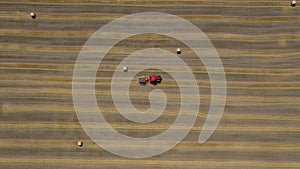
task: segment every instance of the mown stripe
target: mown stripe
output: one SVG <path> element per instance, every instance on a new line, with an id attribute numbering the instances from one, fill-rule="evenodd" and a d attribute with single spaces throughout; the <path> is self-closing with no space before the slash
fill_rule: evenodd
<path id="1" fill-rule="evenodd" d="M 4 121 L 2 121 L 0 125 L 0 129 L 7 129 L 5 130 L 14 129 L 40 129 L 38 130 L 47 129 L 56 129 L 73 130 L 80 129 L 82 128 L 80 124 L 78 123 L 48 123 L 34 122 L 27 121 L 23 123 L 15 123 Z M 272 126 L 265 125 L 257 126 L 251 125 L 253 126 L 239 126 L 237 125 L 233 126 L 223 125 L 219 125 L 216 130 L 219 131 L 234 131 L 257 132 L 296 132 L 294 133 L 300 132 L 300 128 L 298 127 L 285 127 L 272 125 Z M 121 130 L 149 130 L 153 131 L 158 130 L 166 130 L 170 128 L 170 124 L 164 124 L 160 123 L 160 124 L 151 125 L 147 124 L 148 125 L 141 124 L 137 125 L 127 124 L 113 123 L 109 123 L 110 126 L 116 129 Z M 89 124 L 91 125 L 86 125 L 86 128 L 93 129 L 99 129 L 103 130 L 108 129 L 107 125 L 101 124 Z M 173 126 L 175 130 L 182 130 L 188 128 L 185 126 Z M 192 131 L 200 131 L 202 127 L 203 126 L 193 126 L 191 130 Z"/>
<path id="2" fill-rule="evenodd" d="M 87 159 L 79 158 L 54 158 L 56 157 L 48 158 L 8 158 L 2 157 L 0 159 L 0 163 L 22 163 L 26 164 L 31 163 L 31 164 L 50 163 L 56 164 L 60 163 L 71 164 L 118 164 L 118 166 L 127 165 L 132 166 L 134 164 L 145 165 L 152 165 L 175 166 L 179 167 L 194 166 L 199 166 L 222 167 L 252 167 L 285 168 L 300 168 L 300 163 L 296 162 L 274 162 L 252 161 L 236 161 L 232 162 L 232 161 L 228 162 L 212 161 L 204 161 L 200 160 L 194 161 L 166 160 L 139 160 L 109 159 L 91 158 Z"/>
<path id="3" fill-rule="evenodd" d="M 90 31 L 50 31 L 52 30 L 46 31 L 33 30 L 11 29 L 0 29 L 0 35 L 21 36 L 19 37 L 29 36 L 34 38 L 35 37 L 39 37 L 56 38 L 60 37 L 65 38 L 86 38 L 91 36 L 94 32 Z M 232 34 L 224 34 L 216 33 L 214 34 L 210 33 L 205 34 L 207 35 L 210 40 L 231 40 L 253 42 L 263 42 L 268 41 L 285 40 L 289 40 L 300 41 L 300 35 L 296 34 L 282 34 L 254 35 Z M 131 37 L 132 40 L 141 40 L 145 39 L 150 38 L 153 40 L 165 40 L 169 38 L 157 35 L 143 35 L 141 36 L 135 37 Z"/>
<path id="4" fill-rule="evenodd" d="M 241 7 L 245 6 L 252 7 L 264 7 L 268 6 L 275 7 L 280 7 L 289 6 L 290 4 L 286 2 L 280 1 L 273 1 L 275 0 L 269 1 L 213 1 L 201 0 L 197 1 L 189 0 L 167 0 L 163 1 L 159 0 L 141 1 L 135 0 L 123 0 L 119 1 L 109 0 L 102 0 L 100 3 L 99 0 L 44 0 L 46 1 L 39 2 L 37 3 L 41 4 L 51 4 L 70 5 L 74 5 L 78 4 L 83 5 L 93 5 L 106 4 L 122 6 L 184 6 L 199 5 L 212 6 L 210 5 L 219 6 L 230 6 Z M 7 3 L 28 4 L 34 4 L 38 2 L 37 1 L 33 0 L 15 0 L 11 1 L 1 2 L 2 3 Z"/>
<path id="5" fill-rule="evenodd" d="M 32 51 L 30 52 L 40 51 L 58 53 L 71 53 L 75 52 L 79 53 L 82 47 L 80 46 L 36 46 L 24 44 L 8 43 L 0 43 L 0 49 L 6 51 L 13 50 Z M 298 50 L 277 49 L 271 50 L 257 50 L 243 49 L 245 50 L 239 49 L 218 49 L 218 52 L 223 55 L 230 55 L 249 56 L 270 57 L 280 57 L 292 55 L 299 55 L 300 51 Z M 126 48 L 114 47 L 109 52 L 109 53 L 114 54 L 130 54 L 136 51 L 137 49 L 130 48 Z M 182 50 L 186 50 L 186 54 L 190 54 L 193 52 L 183 48 L 182 49 Z M 166 50 L 170 51 L 174 51 L 174 49 L 172 48 L 163 48 Z M 96 49 L 94 48 L 96 47 L 91 47 L 91 52 L 93 52 L 93 48 Z M 101 50 L 101 47 L 96 48 L 100 50 Z"/>
<path id="6" fill-rule="evenodd" d="M 200 144 L 196 142 L 188 142 L 184 141 L 176 146 L 176 149 L 200 149 L 223 150 L 228 150 L 237 151 L 235 150 L 244 151 L 250 151 L 248 150 L 257 151 L 300 151 L 300 144 L 295 144 L 289 143 L 285 144 L 273 143 L 251 143 L 243 142 L 245 143 L 235 142 L 209 142 L 204 144 Z M 54 140 L 56 139 L 48 140 L 34 140 L 26 139 L 24 140 L 0 140 L 0 147 L 13 148 L 37 148 L 41 147 L 54 148 L 76 148 L 77 146 L 75 142 L 79 140 Z M 85 148 L 97 148 L 96 144 L 90 140 L 83 140 Z M 112 140 L 112 145 L 115 142 Z M 120 146 L 126 146 L 125 145 L 118 145 Z"/>
<path id="7" fill-rule="evenodd" d="M 299 22 L 300 18 L 299 17 L 291 16 L 281 16 L 265 17 L 267 16 L 261 17 L 254 17 L 256 18 L 251 17 L 231 16 L 226 16 L 206 15 L 202 15 L 198 16 L 192 15 L 178 15 L 178 17 L 180 17 L 192 22 L 200 21 L 205 22 L 205 21 L 224 22 L 250 22 L 254 24 L 258 24 L 258 23 L 262 24 L 276 22 Z M 104 14 L 90 14 L 68 13 L 61 14 L 57 13 L 39 13 L 39 19 L 48 20 L 78 20 L 78 21 L 82 20 L 86 21 L 98 19 L 96 20 L 113 20 L 121 17 L 125 15 L 117 14 L 110 14 L 112 15 Z M 15 15 L 13 15 L 9 13 L 0 13 L 0 19 L 8 19 L 21 20 L 28 19 L 28 13 L 20 13 L 20 12 Z"/>

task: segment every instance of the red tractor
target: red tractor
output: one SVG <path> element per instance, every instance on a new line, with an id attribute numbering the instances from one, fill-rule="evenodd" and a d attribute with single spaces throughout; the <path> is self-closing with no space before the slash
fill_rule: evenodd
<path id="1" fill-rule="evenodd" d="M 149 75 L 149 78 L 145 76 L 140 76 L 139 79 L 139 83 L 145 85 L 149 80 L 151 84 L 156 85 L 157 83 L 161 83 L 162 79 L 162 77 L 160 75 L 156 76 L 155 75 L 151 75 L 150 77 Z"/>
<path id="2" fill-rule="evenodd" d="M 150 83 L 156 85 L 157 83 L 161 83 L 162 79 L 160 75 L 156 76 L 155 75 L 151 75 L 150 77 L 149 75 Z"/>

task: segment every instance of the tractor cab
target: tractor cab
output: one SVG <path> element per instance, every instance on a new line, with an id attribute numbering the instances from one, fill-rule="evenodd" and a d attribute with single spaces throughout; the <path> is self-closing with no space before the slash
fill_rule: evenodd
<path id="1" fill-rule="evenodd" d="M 155 75 L 151 75 L 150 77 L 149 75 L 150 83 L 156 85 L 154 84 L 161 83 L 162 79 L 162 77 L 160 75 L 156 76 Z"/>
<path id="2" fill-rule="evenodd" d="M 157 75 L 152 75 L 148 77 L 146 76 L 140 76 L 139 79 L 139 83 L 144 85 L 148 83 L 148 81 L 153 85 L 155 85 L 159 83 L 161 83 L 162 79 L 162 77 L 160 75 L 156 76 Z"/>

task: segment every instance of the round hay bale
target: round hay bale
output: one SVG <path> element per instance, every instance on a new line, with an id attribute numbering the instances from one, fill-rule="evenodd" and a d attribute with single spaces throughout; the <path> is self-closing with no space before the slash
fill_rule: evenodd
<path id="1" fill-rule="evenodd" d="M 177 54 L 181 54 L 181 49 L 179 48 L 177 48 Z"/>
<path id="2" fill-rule="evenodd" d="M 293 0 L 291 3 L 291 7 L 296 7 L 296 0 Z"/>
<path id="3" fill-rule="evenodd" d="M 124 72 L 127 72 L 128 71 L 128 67 L 124 66 L 123 69 Z"/>
<path id="4" fill-rule="evenodd" d="M 32 19 L 35 19 L 36 18 L 36 14 L 33 12 L 31 12 L 30 15 Z"/>
<path id="5" fill-rule="evenodd" d="M 83 141 L 78 141 L 78 146 L 81 147 L 83 146 Z"/>

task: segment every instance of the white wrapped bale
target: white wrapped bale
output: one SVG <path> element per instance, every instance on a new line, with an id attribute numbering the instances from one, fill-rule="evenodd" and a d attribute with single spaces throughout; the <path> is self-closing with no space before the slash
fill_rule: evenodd
<path id="1" fill-rule="evenodd" d="M 83 141 L 78 141 L 78 146 L 81 147 L 83 146 Z"/>
<path id="2" fill-rule="evenodd" d="M 36 18 L 36 14 L 33 12 L 31 12 L 30 15 L 32 19 L 35 19 Z"/>
<path id="3" fill-rule="evenodd" d="M 181 54 L 181 49 L 179 48 L 177 48 L 177 54 Z"/>
<path id="4" fill-rule="evenodd" d="M 291 3 L 292 8 L 293 7 L 296 7 L 296 0 L 293 0 Z"/>

